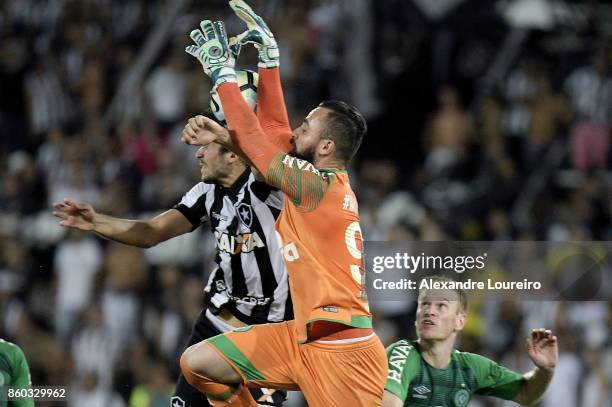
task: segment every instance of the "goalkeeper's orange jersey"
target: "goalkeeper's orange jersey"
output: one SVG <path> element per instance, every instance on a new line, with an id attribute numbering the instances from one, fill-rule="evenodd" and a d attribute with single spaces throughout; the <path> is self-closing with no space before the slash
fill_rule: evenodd
<path id="1" fill-rule="evenodd" d="M 277 69 L 260 69 L 260 90 L 258 94 L 258 120 L 243 99 L 237 86 L 231 83 L 220 85 L 219 92 L 230 132 L 234 141 L 266 178 L 268 183 L 281 189 L 286 195 L 283 209 L 275 225 L 280 236 L 283 255 L 288 269 L 298 340 L 302 342 L 307 341 L 309 324 L 317 320 L 332 321 L 359 328 L 371 328 L 371 318 L 364 290 L 364 273 L 362 253 L 362 241 L 356 197 L 350 186 L 348 174 L 342 170 L 315 168 L 313 164 L 293 157 L 283 152 L 268 134 L 268 128 L 283 133 L 289 138 L 290 134 Z M 276 105 L 271 107 L 273 99 Z"/>
<path id="2" fill-rule="evenodd" d="M 306 340 L 306 328 L 310 322 L 318 320 L 334 321 L 356 327 L 371 328 L 371 320 L 363 287 L 362 239 L 355 195 L 350 186 L 346 171 L 317 169 L 310 164 L 286 155 L 276 155 L 268 169 L 268 180 L 274 185 L 281 185 L 283 191 L 292 190 L 285 200 L 282 213 L 275 224 L 282 241 L 282 249 L 289 275 L 296 325 L 300 340 Z"/>

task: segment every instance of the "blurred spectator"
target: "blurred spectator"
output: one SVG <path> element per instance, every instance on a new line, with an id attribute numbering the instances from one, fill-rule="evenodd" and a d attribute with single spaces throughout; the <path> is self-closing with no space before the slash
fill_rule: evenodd
<path id="1" fill-rule="evenodd" d="M 155 123 L 151 120 L 142 121 L 138 124 L 125 121 L 119 124 L 117 131 L 118 136 L 123 148 L 123 154 L 129 164 L 134 166 L 138 171 L 140 177 L 155 173 L 157 169 L 156 155 L 155 153 L 161 142 L 158 137 L 158 134 L 155 128 Z"/>
<path id="2" fill-rule="evenodd" d="M 385 222 L 380 219 L 381 215 L 387 215 L 380 210 L 380 205 L 387 195 L 396 189 L 398 181 L 398 167 L 393 163 L 386 160 L 367 160 L 362 165 L 359 175 L 359 182 L 358 193 L 362 203 L 360 209 L 361 219 L 363 231 L 368 240 L 378 241 L 387 239 L 389 233 L 389 229 L 392 225 L 394 221 L 400 219 L 394 219 Z"/>
<path id="3" fill-rule="evenodd" d="M 105 102 L 106 90 L 106 65 L 103 57 L 99 54 L 93 54 L 85 66 L 82 94 L 84 105 L 84 114 L 87 120 L 96 122 L 101 119 Z"/>
<path id="4" fill-rule="evenodd" d="M 456 88 L 448 87 L 443 87 L 438 94 L 438 107 L 431 119 L 424 136 L 424 143 L 428 151 L 425 163 L 425 168 L 431 178 L 435 178 L 446 172 L 461 161 L 465 156 L 468 145 L 471 141 L 473 128 L 469 114 L 462 108 Z"/>
<path id="5" fill-rule="evenodd" d="M 187 89 L 187 79 L 184 71 L 185 57 L 185 53 L 179 50 L 174 50 L 165 57 L 162 65 L 153 71 L 147 83 L 146 88 L 154 116 L 161 134 L 165 134 L 172 126 L 175 122 L 183 118 L 185 113 Z"/>
<path id="6" fill-rule="evenodd" d="M 17 37 L 2 38 L 3 45 L 0 49 L 0 96 L 0 123 L 0 151 L 5 149 L 9 152 L 25 148 L 28 144 L 28 137 L 26 115 L 27 103 L 26 99 L 25 86 L 26 75 L 28 66 L 27 61 L 28 56 L 26 39 Z"/>
<path id="7" fill-rule="evenodd" d="M 600 124 L 610 124 L 612 112 L 612 78 L 610 78 L 610 71 L 609 50 L 605 47 L 597 47 L 591 55 L 589 64 L 575 69 L 568 77 L 565 81 L 564 86 L 565 90 L 569 96 L 573 107 L 576 121 L 581 122 L 585 121 Z"/>
<path id="8" fill-rule="evenodd" d="M 55 181 L 58 176 L 57 174 L 60 170 L 63 157 L 62 156 L 63 145 L 65 142 L 66 132 L 73 131 L 66 126 L 63 130 L 57 127 L 54 127 L 48 132 L 45 140 L 39 147 L 36 159 L 37 165 L 41 172 L 44 180 L 47 185 Z"/>
<path id="9" fill-rule="evenodd" d="M 99 384 L 97 374 L 90 372 L 82 376 L 79 382 L 77 383 L 71 388 L 72 394 L 68 404 L 71 407 L 79 407 L 83 406 L 92 407 L 124 407 L 127 405 L 118 394 L 111 389 L 105 388 Z"/>
<path id="10" fill-rule="evenodd" d="M 582 395 L 580 405 L 582 407 L 593 407 L 604 406 L 606 402 L 610 400 L 612 396 L 612 390 L 609 377 L 603 367 L 605 362 L 603 359 L 603 354 L 599 348 L 587 348 L 584 353 L 585 359 L 584 371 L 586 375 L 582 389 Z"/>
<path id="11" fill-rule="evenodd" d="M 83 124 L 78 122 L 64 128 L 66 132 L 54 145 L 49 145 L 49 161 L 42 163 L 47 165 L 49 190 L 48 206 L 55 202 L 60 202 L 68 196 L 78 199 L 96 204 L 100 201 L 100 192 L 96 180 L 95 168 L 89 158 L 87 147 L 87 140 L 83 132 Z M 59 156 L 55 156 L 57 147 L 59 147 Z M 52 167 L 53 163 L 58 166 Z"/>
<path id="12" fill-rule="evenodd" d="M 86 162 L 78 160 L 69 164 L 64 167 L 64 172 L 61 179 L 51 185 L 48 203 L 60 202 L 67 197 L 72 197 L 77 200 L 91 202 L 94 206 L 100 202 L 100 192 L 97 186 L 93 181 L 93 168 Z"/>
<path id="13" fill-rule="evenodd" d="M 54 267 L 57 278 L 57 295 L 55 305 L 55 327 L 57 336 L 65 344 L 75 328 L 81 314 L 87 307 L 92 297 L 96 275 L 100 270 L 102 265 L 103 253 L 97 239 L 80 231 L 70 230 L 68 234 L 68 238 L 59 244 L 55 254 Z"/>
<path id="14" fill-rule="evenodd" d="M 340 27 L 345 27 L 346 17 L 344 11 L 344 1 L 337 1 L 333 2 L 321 1 L 314 7 L 309 10 L 307 19 L 310 28 L 315 34 L 316 46 L 314 47 L 316 64 L 314 68 L 319 70 L 317 84 L 320 88 L 324 98 L 331 98 L 346 99 L 348 95 L 346 93 L 346 85 L 347 78 L 341 75 L 341 56 L 345 53 L 344 47 L 348 46 L 343 37 L 345 31 Z"/>
<path id="15" fill-rule="evenodd" d="M 519 372 L 526 372 L 533 369 L 533 364 L 525 352 L 525 345 L 523 339 L 515 337 L 514 344 L 508 353 L 500 360 L 500 364 L 512 370 Z M 511 401 L 503 401 L 501 404 L 502 407 L 515 407 L 518 405 Z"/>
<path id="16" fill-rule="evenodd" d="M 578 406 L 579 385 L 582 373 L 581 363 L 577 353 L 578 339 L 571 331 L 558 329 L 556 334 L 559 339 L 559 360 L 552 380 L 542 400 L 542 407 L 571 407 Z"/>
<path id="17" fill-rule="evenodd" d="M 534 78 L 536 88 L 536 92 L 529 105 L 529 113 L 530 119 L 528 152 L 531 160 L 530 165 L 537 165 L 538 161 L 542 158 L 542 154 L 551 142 L 563 134 L 562 129 L 568 126 L 571 116 L 571 112 L 565 97 L 561 94 L 554 91 L 548 72 L 538 72 Z"/>
<path id="18" fill-rule="evenodd" d="M 104 323 L 102 311 L 97 304 L 92 304 L 83 314 L 83 324 L 75 335 L 71 345 L 74 364 L 75 384 L 78 389 L 82 389 L 87 393 L 95 389 L 104 392 L 109 390 L 113 382 L 114 365 L 120 355 L 120 348 L 119 337 L 110 329 Z"/>
<path id="19" fill-rule="evenodd" d="M 134 247 L 114 243 L 110 243 L 105 254 L 104 264 L 105 278 L 105 285 L 101 297 L 101 304 L 105 326 L 108 327 L 110 335 L 118 341 L 120 349 L 124 349 L 132 343 L 139 329 L 138 321 L 141 303 L 140 292 L 145 286 L 146 272 L 142 251 Z"/>
<path id="20" fill-rule="evenodd" d="M 3 181 L 5 187 L 0 192 L 3 202 L 0 206 L 6 211 L 21 215 L 29 215 L 37 212 L 45 208 L 46 196 L 46 186 L 44 178 L 39 172 L 33 159 L 29 154 L 21 150 L 14 152 L 8 157 L 6 175 Z"/>
<path id="21" fill-rule="evenodd" d="M 565 89 L 571 100 L 575 114 L 574 125 L 571 131 L 570 142 L 571 161 L 574 168 L 584 171 L 591 169 L 608 169 L 608 151 L 610 147 L 612 112 L 612 79 L 609 72 L 609 57 L 607 48 L 597 48 L 591 56 L 591 64 L 577 69 L 565 80 Z"/>
<path id="22" fill-rule="evenodd" d="M 158 341 L 158 348 L 161 354 L 168 360 L 176 360 L 182 350 L 183 340 L 189 334 L 183 335 L 183 333 L 190 328 L 184 324 L 182 316 L 180 299 L 174 294 L 182 289 L 180 285 L 183 277 L 182 269 L 174 265 L 164 265 L 159 267 L 158 274 L 161 294 L 160 303 L 160 311 L 158 329 L 154 336 Z"/>
<path id="23" fill-rule="evenodd" d="M 579 123 L 572 127 L 570 144 L 571 148 L 571 161 L 574 168 L 585 172 L 591 169 L 608 169 L 608 151 L 610 143 L 610 130 L 608 125 L 599 125 L 588 123 Z"/>
<path id="24" fill-rule="evenodd" d="M 141 193 L 140 200 L 144 204 L 142 209 L 149 210 L 159 210 L 170 207 L 179 201 L 184 191 L 189 189 L 190 183 L 190 179 L 182 170 L 182 163 L 178 155 L 168 148 L 163 147 L 158 149 L 156 156 L 157 170 L 154 174 L 149 174 L 143 181 L 140 192 Z"/>
<path id="25" fill-rule="evenodd" d="M 173 393 L 174 381 L 170 378 L 168 369 L 165 363 L 160 360 L 156 360 L 150 363 L 146 381 L 142 384 L 134 388 L 130 397 L 129 403 L 129 407 L 165 407 L 169 405 L 170 401 L 170 397 Z"/>
<path id="26" fill-rule="evenodd" d="M 38 56 L 34 71 L 29 74 L 26 80 L 26 87 L 28 98 L 30 125 L 30 129 L 36 141 L 41 140 L 47 131 L 64 123 L 71 118 L 74 112 L 72 105 L 64 91 L 57 73 L 54 67 L 54 60 L 49 56 Z"/>
<path id="27" fill-rule="evenodd" d="M 477 128 L 479 141 L 483 144 L 489 153 L 496 153 L 504 150 L 504 141 L 502 133 L 502 106 L 499 100 L 493 95 L 489 93 L 484 93 L 481 96 L 478 114 L 478 124 Z"/>
<path id="28" fill-rule="evenodd" d="M 537 91 L 537 86 L 535 80 L 535 75 L 536 69 L 533 61 L 522 60 L 519 64 L 510 74 L 505 84 L 505 92 L 506 104 L 503 111 L 502 122 L 502 131 L 506 139 L 506 149 L 517 163 L 522 163 L 525 142 L 528 134 L 531 119 L 529 108 L 529 103 L 535 95 Z"/>
<path id="29" fill-rule="evenodd" d="M 22 290 L 26 281 L 26 276 L 27 270 L 26 265 L 27 261 L 26 257 L 27 253 L 27 249 L 22 242 L 5 237 L 0 234 L 0 319 L 0 332 L 6 333 L 2 337 L 10 336 L 10 331 L 12 327 L 6 326 L 11 318 L 16 316 L 10 317 L 11 311 L 20 313 L 22 305 L 20 300 L 11 296 L 13 294 Z M 16 307 L 13 311 L 10 309 Z"/>

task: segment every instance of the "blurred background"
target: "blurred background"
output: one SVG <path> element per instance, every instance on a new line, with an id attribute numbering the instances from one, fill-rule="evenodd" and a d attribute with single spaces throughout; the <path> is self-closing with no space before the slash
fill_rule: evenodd
<path id="1" fill-rule="evenodd" d="M 70 385 L 72 407 L 167 407 L 178 370 L 178 358 L 202 303 L 202 290 L 214 253 L 214 243 L 205 227 L 152 249 L 140 250 L 60 228 L 50 214 L 52 203 L 68 197 L 91 203 L 100 212 L 127 218 L 151 217 L 171 207 L 199 178 L 195 149 L 179 142 L 186 119 L 207 109 L 210 85 L 199 64 L 183 51 L 190 42 L 188 34 L 202 18 L 225 19 L 230 36 L 243 30 L 225 1 L 151 0 L 2 0 L 0 8 L 0 337 L 19 343 L 28 358 L 34 385 Z M 351 171 L 352 183 L 359 196 L 362 226 L 366 240 L 550 240 L 555 241 L 612 240 L 612 130 L 612 5 L 604 1 L 486 0 L 342 0 L 298 1 L 250 1 L 271 26 L 280 45 L 283 83 L 291 119 L 295 125 L 324 98 L 344 99 L 358 106 L 369 120 L 369 132 Z M 482 353 L 520 372 L 532 368 L 523 349 L 523 337 L 531 328 L 550 327 L 561 337 L 561 357 L 555 378 L 541 405 L 547 407 L 612 407 L 612 306 L 609 302 L 504 302 L 472 309 L 471 323 L 459 343 L 461 350 Z M 385 344 L 413 336 L 414 303 L 408 300 L 373 304 L 378 332 Z M 515 404 L 477 398 L 469 406 L 510 406 Z M 256 53 L 247 49 L 239 65 L 255 68 Z M 289 405 L 303 405 L 296 394 Z"/>

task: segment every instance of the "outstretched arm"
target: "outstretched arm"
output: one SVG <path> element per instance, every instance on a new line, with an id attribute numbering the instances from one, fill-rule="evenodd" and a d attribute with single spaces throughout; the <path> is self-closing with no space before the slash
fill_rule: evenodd
<path id="1" fill-rule="evenodd" d="M 551 330 L 539 329 L 532 331 L 532 336 L 527 342 L 529 357 L 537 367 L 524 375 L 525 381 L 518 395 L 512 400 L 522 405 L 531 406 L 538 402 L 548 387 L 553 376 L 555 367 L 558 361 L 558 346 L 557 337 L 552 335 Z"/>
<path id="2" fill-rule="evenodd" d="M 218 91 L 227 120 L 229 133 L 235 147 L 246 155 L 253 164 L 262 174 L 266 175 L 274 156 L 278 154 L 283 154 L 283 151 L 275 145 L 265 133 L 260 124 L 255 114 L 253 113 L 244 100 L 237 85 L 230 83 L 220 85 Z"/>
<path id="3" fill-rule="evenodd" d="M 274 155 L 281 152 L 266 136 L 255 115 L 251 110 L 242 96 L 237 85 L 235 70 L 235 56 L 238 52 L 228 42 L 224 24 L 220 21 L 202 20 L 199 29 L 192 30 L 190 36 L 196 44 L 187 47 L 186 52 L 196 57 L 203 67 L 205 73 L 210 76 L 213 83 L 213 89 L 218 92 L 226 118 L 231 137 L 235 145 L 233 151 L 239 154 L 244 153 L 254 165 L 262 174 L 266 174 L 269 165 Z M 229 147 L 224 140 L 220 131 L 212 131 L 206 142 L 218 142 Z M 205 145 L 204 141 L 200 140 L 199 145 Z"/>
<path id="4" fill-rule="evenodd" d="M 86 231 L 92 231 L 103 237 L 125 244 L 140 247 L 147 248 L 174 237 L 191 231 L 192 227 L 191 223 L 176 209 L 169 210 L 149 220 L 134 220 L 122 219 L 98 213 L 93 208 L 90 204 L 65 199 L 63 203 L 54 203 L 53 215 L 61 219 L 58 225 L 70 228 Z"/>
<path id="5" fill-rule="evenodd" d="M 307 210 L 314 210 L 320 203 L 329 186 L 330 177 L 316 169 L 311 163 L 289 156 L 271 141 L 264 132 L 256 116 L 249 107 L 240 92 L 235 80 L 234 63 L 226 37 L 224 25 L 219 21 L 203 20 L 201 24 L 201 30 L 194 30 L 191 35 L 197 45 L 188 47 L 187 52 L 197 57 L 206 72 L 210 74 L 221 101 L 228 125 L 228 129 L 235 146 L 233 152 L 244 153 L 261 174 L 265 176 L 267 183 L 283 191 L 295 205 Z M 218 137 L 208 141 L 224 142 Z"/>
<path id="6" fill-rule="evenodd" d="M 198 115 L 189 119 L 182 132 L 182 141 L 187 144 L 197 146 L 205 146 L 210 143 L 217 143 L 238 155 L 245 164 L 252 166 L 252 162 L 234 143 L 227 129 L 222 126 L 212 119 L 202 115 Z"/>
<path id="7" fill-rule="evenodd" d="M 228 129 L 236 147 L 244 153 L 265 178 L 268 184 L 282 190 L 291 200 L 294 205 L 306 211 L 311 211 L 318 207 L 329 187 L 331 179 L 329 175 L 316 169 L 312 163 L 288 155 L 275 146 L 264 133 L 255 115 L 250 109 L 242 97 L 236 84 L 228 83 L 219 86 L 219 92 L 228 123 Z"/>
<path id="8" fill-rule="evenodd" d="M 280 58 L 278 46 L 273 34 L 263 19 L 253 11 L 251 7 L 243 0 L 232 0 L 228 3 L 235 13 L 247 25 L 247 30 L 237 36 L 230 39 L 230 44 L 233 44 L 233 49 L 239 51 L 244 44 L 251 43 L 259 50 L 258 64 L 259 70 L 258 101 L 257 116 L 264 132 L 279 149 L 284 152 L 289 152 L 291 148 L 291 130 L 281 85 L 279 69 L 280 63 Z"/>
<path id="9" fill-rule="evenodd" d="M 279 149 L 284 152 L 289 152 L 291 149 L 291 140 L 292 132 L 290 126 L 281 84 L 279 68 L 263 68 L 259 67 L 259 74 L 258 101 L 257 116 L 264 132 Z"/>

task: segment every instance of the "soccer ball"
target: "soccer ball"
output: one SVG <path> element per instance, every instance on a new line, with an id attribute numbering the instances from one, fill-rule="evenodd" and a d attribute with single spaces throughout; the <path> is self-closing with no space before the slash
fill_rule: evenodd
<path id="1" fill-rule="evenodd" d="M 259 77 L 257 73 L 249 70 L 236 70 L 237 82 L 242 95 L 251 109 L 255 110 L 257 101 L 257 90 Z M 219 95 L 216 91 L 211 91 L 210 108 L 218 122 L 224 126 L 227 126 Z"/>

